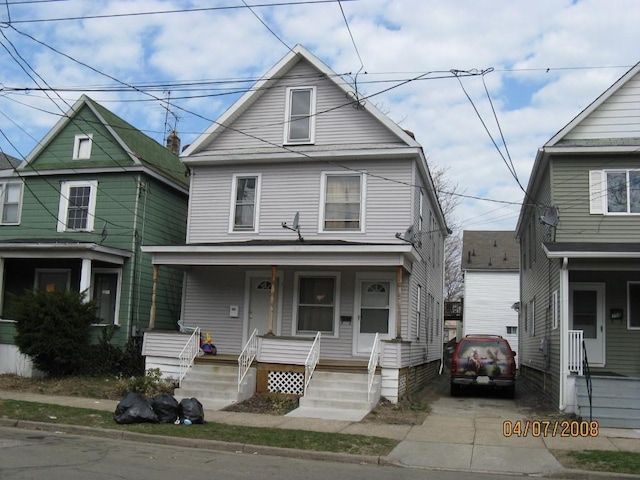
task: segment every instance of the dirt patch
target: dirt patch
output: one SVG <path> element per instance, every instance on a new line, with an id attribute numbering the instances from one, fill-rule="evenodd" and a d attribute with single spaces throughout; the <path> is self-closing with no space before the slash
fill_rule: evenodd
<path id="1" fill-rule="evenodd" d="M 103 399 L 120 400 L 121 396 L 118 392 L 117 385 L 118 379 L 114 377 L 79 377 L 57 378 L 31 378 L 8 374 L 4 374 L 0 376 L 0 390 L 9 390 L 41 394 L 68 396 L 74 396 Z"/>
<path id="2" fill-rule="evenodd" d="M 225 411 L 238 412 L 255 413 L 273 415 L 284 415 L 298 407 L 298 398 L 296 397 L 281 395 L 270 395 L 257 393 L 248 400 L 234 404 L 223 409 Z"/>

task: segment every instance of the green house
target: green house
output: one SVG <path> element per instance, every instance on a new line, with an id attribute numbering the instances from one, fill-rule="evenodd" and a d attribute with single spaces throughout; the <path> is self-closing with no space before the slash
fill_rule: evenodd
<path id="1" fill-rule="evenodd" d="M 98 304 L 97 317 L 92 329 L 95 336 L 108 324 L 116 327 L 112 342 L 123 346 L 132 336 L 140 337 L 147 328 L 175 329 L 180 313 L 182 273 L 168 268 L 157 273 L 155 312 L 151 313 L 152 288 L 154 272 L 150 255 L 141 251 L 141 245 L 183 244 L 185 235 L 189 177 L 178 158 L 179 140 L 174 132 L 168 140 L 174 151 L 163 146 L 88 97 L 83 95 L 38 144 L 25 161 L 17 167 L 0 169 L 1 206 L 0 221 L 0 373 L 31 374 L 30 362 L 20 354 L 14 344 L 15 322 L 11 312 L 18 296 L 29 290 L 53 291 L 63 289 L 85 293 Z"/>

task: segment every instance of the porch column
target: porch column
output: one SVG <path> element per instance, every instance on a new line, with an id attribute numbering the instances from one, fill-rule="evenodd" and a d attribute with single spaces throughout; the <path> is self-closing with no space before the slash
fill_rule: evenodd
<path id="1" fill-rule="evenodd" d="M 401 340 L 402 338 L 401 332 L 402 310 L 401 306 L 402 300 L 402 290 L 403 274 L 403 270 L 401 266 L 397 266 L 397 289 L 396 312 L 396 339 Z"/>
<path id="2" fill-rule="evenodd" d="M 567 405 L 567 393 L 566 384 L 568 373 L 569 354 L 568 349 L 569 313 L 569 281 L 568 258 L 563 258 L 560 270 L 560 277 L 559 281 L 561 309 L 560 314 L 560 339 L 559 343 L 560 357 L 559 399 L 559 410 L 564 411 Z"/>
<path id="3" fill-rule="evenodd" d="M 156 309 L 157 290 L 157 286 L 159 274 L 159 266 L 154 264 L 153 268 L 153 272 L 152 295 L 150 312 L 149 327 L 148 325 L 149 330 L 153 330 L 155 325 Z"/>
<path id="4" fill-rule="evenodd" d="M 87 258 L 83 258 L 82 260 L 80 282 L 80 287 L 79 289 L 80 293 L 86 293 L 82 300 L 87 303 L 90 299 L 91 275 L 92 264 L 92 260 Z"/>
<path id="5" fill-rule="evenodd" d="M 268 330 L 267 335 L 272 336 L 274 335 L 273 330 L 274 323 L 275 303 L 276 290 L 277 272 L 277 266 L 271 266 L 271 281 L 270 298 L 270 302 L 268 322 Z"/>

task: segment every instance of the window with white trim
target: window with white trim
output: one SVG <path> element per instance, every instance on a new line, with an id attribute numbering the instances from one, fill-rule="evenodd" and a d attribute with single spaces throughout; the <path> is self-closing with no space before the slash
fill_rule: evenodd
<path id="1" fill-rule="evenodd" d="M 61 182 L 60 198 L 57 231 L 93 231 L 94 226 L 97 188 L 97 181 L 71 181 L 67 182 Z"/>
<path id="2" fill-rule="evenodd" d="M 362 231 L 362 210 L 364 190 L 364 178 L 362 174 L 324 173 L 322 179 L 322 223 L 320 227 L 320 231 Z"/>
<path id="3" fill-rule="evenodd" d="M 419 195 L 419 204 L 418 209 L 419 217 L 418 228 L 420 236 L 422 237 L 423 227 L 423 210 L 424 198 L 424 194 L 422 190 L 420 190 Z"/>
<path id="4" fill-rule="evenodd" d="M 560 311 L 559 293 L 557 289 L 552 292 L 552 328 L 557 329 L 559 325 Z"/>
<path id="5" fill-rule="evenodd" d="M 634 169 L 618 169 L 614 170 L 595 170 L 589 172 L 590 214 L 640 214 L 640 170 Z"/>
<path id="6" fill-rule="evenodd" d="M 287 89 L 285 121 L 285 144 L 309 144 L 314 142 L 315 119 L 316 87 L 307 86 L 305 87 L 292 87 Z"/>
<path id="7" fill-rule="evenodd" d="M 236 232 L 257 232 L 258 205 L 261 175 L 257 174 L 250 175 L 233 175 L 233 182 L 231 224 L 231 231 Z"/>
<path id="8" fill-rule="evenodd" d="M 627 310 L 628 314 L 627 324 L 629 329 L 640 329 L 640 282 L 628 282 L 627 287 L 627 292 L 628 306 Z"/>
<path id="9" fill-rule="evenodd" d="M 310 273 L 295 273 L 295 299 L 294 312 L 295 318 L 294 325 L 296 334 L 303 334 L 314 335 L 319 331 L 323 333 L 332 335 L 337 332 L 338 312 L 338 304 L 339 278 L 337 274 L 330 275 Z"/>
<path id="10" fill-rule="evenodd" d="M 92 142 L 93 134 L 79 134 L 75 136 L 74 142 L 73 155 L 72 159 L 74 160 L 91 159 Z"/>
<path id="11" fill-rule="evenodd" d="M 2 210 L 1 215 L 1 225 L 16 225 L 20 223 L 20 219 L 22 198 L 23 184 L 16 182 L 11 183 L 4 183 L 0 184 L 1 200 L 1 206 Z"/>
<path id="12" fill-rule="evenodd" d="M 506 334 L 509 335 L 517 335 L 517 326 L 506 326 Z"/>

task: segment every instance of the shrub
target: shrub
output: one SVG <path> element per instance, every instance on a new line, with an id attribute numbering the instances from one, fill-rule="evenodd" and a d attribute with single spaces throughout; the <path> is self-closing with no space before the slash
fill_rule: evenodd
<path id="1" fill-rule="evenodd" d="M 145 375 L 119 379 L 116 385 L 116 390 L 119 395 L 123 397 L 129 392 L 135 392 L 140 393 L 148 397 L 153 397 L 163 393 L 173 394 L 174 390 L 177 386 L 173 379 L 163 379 L 160 369 L 149 369 Z"/>
<path id="2" fill-rule="evenodd" d="M 81 372 L 89 343 L 89 330 L 91 323 L 95 321 L 95 307 L 93 302 L 83 302 L 84 294 L 66 291 L 46 292 L 28 292 L 20 296 L 15 307 L 16 321 L 17 319 L 15 342 L 21 352 L 31 358 L 36 368 L 53 376 L 65 376 Z"/>

